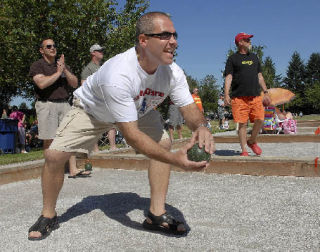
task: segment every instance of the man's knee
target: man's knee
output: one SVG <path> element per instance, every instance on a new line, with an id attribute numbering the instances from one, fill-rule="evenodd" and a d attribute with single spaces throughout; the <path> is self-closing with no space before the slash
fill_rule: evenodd
<path id="1" fill-rule="evenodd" d="M 46 150 L 49 148 L 53 140 L 54 139 L 45 139 L 47 140 L 43 140 L 43 149 Z"/>
<path id="2" fill-rule="evenodd" d="M 73 153 L 64 152 L 55 150 L 47 149 L 46 149 L 44 153 L 45 158 L 45 162 L 48 164 L 57 164 L 57 165 L 61 164 L 65 164 L 69 159 L 72 154 Z"/>
<path id="3" fill-rule="evenodd" d="M 239 123 L 239 129 L 244 128 L 248 127 L 247 126 L 247 123 Z"/>

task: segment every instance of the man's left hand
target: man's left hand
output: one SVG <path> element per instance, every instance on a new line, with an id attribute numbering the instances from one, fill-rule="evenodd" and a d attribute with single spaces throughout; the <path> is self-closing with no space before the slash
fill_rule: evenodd
<path id="1" fill-rule="evenodd" d="M 271 99 L 268 93 L 264 94 L 262 102 L 264 106 L 269 106 L 271 103 Z"/>

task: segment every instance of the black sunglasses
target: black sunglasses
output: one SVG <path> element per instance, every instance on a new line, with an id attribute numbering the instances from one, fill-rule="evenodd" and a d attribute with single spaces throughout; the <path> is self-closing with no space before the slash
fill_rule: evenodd
<path id="1" fill-rule="evenodd" d="M 176 41 L 178 37 L 178 36 L 177 32 L 172 33 L 168 32 L 161 32 L 163 33 L 151 34 L 144 34 L 147 36 L 153 37 L 157 37 L 161 40 L 170 40 L 172 36 L 173 36 Z"/>
<path id="2" fill-rule="evenodd" d="M 50 49 L 53 48 L 51 47 L 56 48 L 56 45 L 54 44 L 51 45 L 51 44 L 47 45 L 45 47 L 46 49 Z"/>

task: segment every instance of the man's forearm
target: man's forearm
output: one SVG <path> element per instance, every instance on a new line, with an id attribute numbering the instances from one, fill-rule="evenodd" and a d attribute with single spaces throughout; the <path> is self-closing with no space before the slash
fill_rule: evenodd
<path id="1" fill-rule="evenodd" d="M 70 72 L 66 69 L 65 69 L 64 73 L 65 73 L 67 80 L 68 83 L 71 87 L 76 88 L 78 87 L 78 81 L 77 77 Z"/>
<path id="2" fill-rule="evenodd" d="M 227 96 L 231 95 L 229 94 L 232 81 L 232 75 L 227 75 L 225 79 L 225 86 L 224 88 L 225 96 L 227 95 Z"/>
<path id="3" fill-rule="evenodd" d="M 260 72 L 258 75 L 259 84 L 261 87 L 263 91 L 267 91 L 267 87 L 264 79 L 262 74 Z"/>
<path id="4" fill-rule="evenodd" d="M 193 103 L 186 106 L 180 108 L 180 111 L 184 118 L 187 126 L 193 131 L 195 131 L 198 127 L 202 125 L 205 126 L 207 123 L 203 113 L 201 113 L 199 109 L 195 103 Z"/>
<path id="5" fill-rule="evenodd" d="M 44 89 L 50 86 L 57 81 L 61 74 L 62 73 L 57 72 L 49 76 L 39 75 L 34 76 L 33 79 L 35 83 L 40 89 Z"/>

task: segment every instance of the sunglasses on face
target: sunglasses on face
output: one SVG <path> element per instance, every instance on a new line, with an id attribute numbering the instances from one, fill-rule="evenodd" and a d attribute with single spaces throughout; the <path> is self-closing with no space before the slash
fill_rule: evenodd
<path id="1" fill-rule="evenodd" d="M 248 38 L 249 39 L 243 39 L 243 41 L 248 42 L 252 41 Z"/>
<path id="2" fill-rule="evenodd" d="M 44 47 L 47 49 L 56 48 L 56 45 L 54 44 L 49 44 Z"/>
<path id="3" fill-rule="evenodd" d="M 146 34 L 144 35 L 151 37 L 156 37 L 160 39 L 161 40 L 170 40 L 172 36 L 173 36 L 175 40 L 177 40 L 178 36 L 177 32 L 172 33 L 168 32 L 162 32 L 162 33 Z"/>

